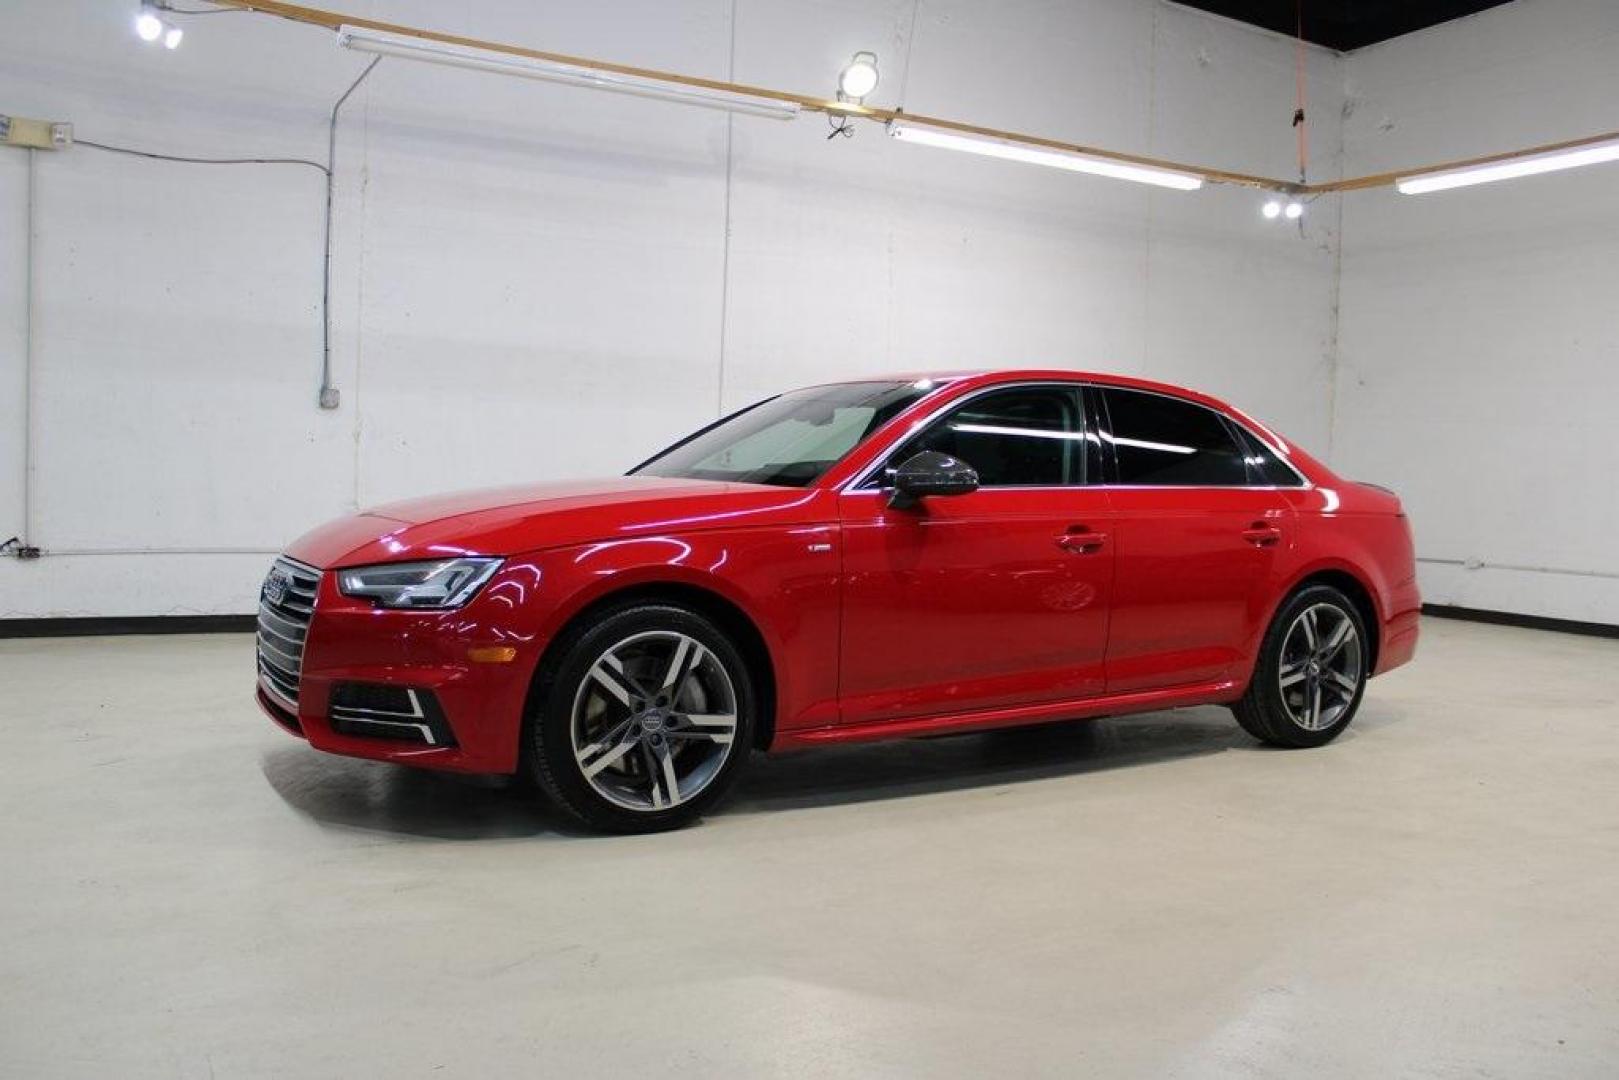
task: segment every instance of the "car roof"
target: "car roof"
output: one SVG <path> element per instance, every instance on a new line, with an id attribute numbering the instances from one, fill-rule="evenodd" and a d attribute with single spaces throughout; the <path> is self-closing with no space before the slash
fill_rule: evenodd
<path id="1" fill-rule="evenodd" d="M 833 385 L 860 382 L 907 383 L 934 381 L 944 385 L 944 391 L 951 399 L 980 388 L 1004 384 L 1045 381 L 1083 383 L 1158 393 L 1200 404 L 1224 414 L 1239 423 L 1282 454 L 1312 484 L 1336 476 L 1326 466 L 1268 425 L 1242 410 L 1212 395 L 1172 383 L 1113 373 L 1055 368 L 1006 368 L 999 369 L 937 370 L 876 374 L 833 381 L 819 385 Z"/>
<path id="2" fill-rule="evenodd" d="M 1002 369 L 929 370 L 878 374 L 837 381 L 844 382 L 960 382 L 975 386 L 987 386 L 1005 382 L 1045 381 L 1082 382 L 1161 393 L 1196 401 L 1226 412 L 1243 415 L 1227 403 L 1206 393 L 1175 384 L 1133 376 L 1105 372 L 1049 368 L 1008 368 Z"/>

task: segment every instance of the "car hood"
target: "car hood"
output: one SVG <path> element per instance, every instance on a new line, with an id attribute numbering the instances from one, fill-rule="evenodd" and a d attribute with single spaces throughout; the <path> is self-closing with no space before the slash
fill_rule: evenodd
<path id="1" fill-rule="evenodd" d="M 605 480 L 545 483 L 433 496 L 386 504 L 320 526 L 292 543 L 286 554 L 320 569 L 468 554 L 501 555 L 637 536 L 688 532 L 723 527 L 800 523 L 811 520 L 817 491 L 734 483 L 633 476 Z"/>

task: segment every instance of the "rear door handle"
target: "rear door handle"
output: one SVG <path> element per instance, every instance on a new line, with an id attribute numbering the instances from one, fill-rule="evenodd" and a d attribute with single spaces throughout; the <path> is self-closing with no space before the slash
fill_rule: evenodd
<path id="1" fill-rule="evenodd" d="M 1092 554 L 1101 550 L 1105 544 L 1107 537 L 1105 533 L 1095 532 L 1082 525 L 1072 526 L 1063 534 L 1056 538 L 1056 545 L 1074 554 Z"/>
<path id="2" fill-rule="evenodd" d="M 1248 542 L 1260 547 L 1275 545 L 1281 538 L 1281 531 L 1274 526 L 1263 522 L 1254 522 L 1250 527 L 1244 530 L 1241 535 Z"/>

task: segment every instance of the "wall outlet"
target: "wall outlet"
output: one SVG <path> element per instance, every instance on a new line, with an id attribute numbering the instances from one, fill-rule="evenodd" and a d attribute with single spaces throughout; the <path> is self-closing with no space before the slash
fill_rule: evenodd
<path id="1" fill-rule="evenodd" d="M 68 122 L 56 122 L 0 115 L 0 144 L 21 148 L 60 150 L 71 146 L 73 141 L 72 124 Z"/>

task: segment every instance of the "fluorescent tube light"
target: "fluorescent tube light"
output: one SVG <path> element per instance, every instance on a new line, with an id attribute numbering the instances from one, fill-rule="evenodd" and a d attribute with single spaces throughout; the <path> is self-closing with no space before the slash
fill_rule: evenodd
<path id="1" fill-rule="evenodd" d="M 902 141 L 1079 172 L 1187 191 L 1199 189 L 1203 184 L 1203 178 L 1195 174 L 1152 166 L 1136 164 L 1061 150 L 1036 147 L 999 138 L 961 134 L 923 126 L 913 122 L 896 120 L 888 124 L 889 135 Z"/>
<path id="2" fill-rule="evenodd" d="M 797 102 L 783 101 L 610 71 L 413 36 L 347 26 L 338 29 L 338 44 L 357 51 L 593 88 L 762 117 L 789 120 L 797 116 L 801 108 Z"/>
<path id="3" fill-rule="evenodd" d="M 1619 139 L 1574 148 L 1531 155 L 1397 179 L 1396 186 L 1401 194 L 1420 194 L 1608 162 L 1619 161 Z"/>

